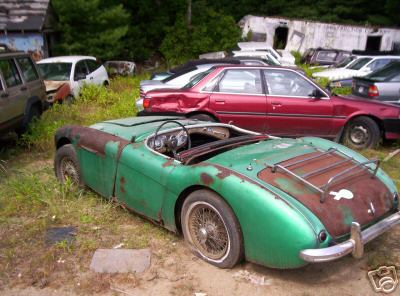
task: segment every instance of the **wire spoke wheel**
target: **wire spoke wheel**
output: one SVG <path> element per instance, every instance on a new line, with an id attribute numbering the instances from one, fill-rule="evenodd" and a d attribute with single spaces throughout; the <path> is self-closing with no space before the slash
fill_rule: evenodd
<path id="1" fill-rule="evenodd" d="M 218 260 L 222 258 L 227 254 L 230 244 L 228 232 L 226 227 L 222 218 L 216 209 L 210 205 L 204 202 L 198 202 L 193 204 L 189 209 L 188 220 L 188 229 L 194 245 L 203 255 L 213 260 Z"/>
<path id="2" fill-rule="evenodd" d="M 60 171 L 62 179 L 66 181 L 68 179 L 69 179 L 75 184 L 79 184 L 79 174 L 78 170 L 75 165 L 75 164 L 72 159 L 68 158 L 69 157 L 64 157 L 61 161 L 60 167 Z"/>
<path id="3" fill-rule="evenodd" d="M 232 268 L 243 258 L 244 252 L 242 234 L 240 224 L 230 206 L 216 193 L 210 190 L 204 189 L 200 189 L 189 194 L 186 198 L 182 206 L 181 213 L 181 226 L 184 237 L 188 245 L 195 255 L 207 262 L 221 268 Z"/>

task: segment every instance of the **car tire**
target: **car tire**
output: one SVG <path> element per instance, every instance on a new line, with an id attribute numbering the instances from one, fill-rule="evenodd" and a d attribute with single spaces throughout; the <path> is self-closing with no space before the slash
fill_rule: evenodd
<path id="1" fill-rule="evenodd" d="M 195 114 L 188 117 L 191 119 L 202 121 L 216 122 L 215 118 L 212 117 L 212 116 L 205 114 Z"/>
<path id="2" fill-rule="evenodd" d="M 227 203 L 217 194 L 208 190 L 199 190 L 190 194 L 184 201 L 181 213 L 181 224 L 184 237 L 191 250 L 199 257 L 211 264 L 221 268 L 233 268 L 243 257 L 243 240 L 240 225 L 234 213 Z M 215 236 L 218 232 L 218 237 Z"/>
<path id="3" fill-rule="evenodd" d="M 16 131 L 16 132 L 18 135 L 19 136 L 26 132 L 27 131 L 30 124 L 33 120 L 40 117 L 41 113 L 41 111 L 38 105 L 32 105 L 29 110 L 21 125 Z"/>
<path id="4" fill-rule="evenodd" d="M 70 105 L 74 102 L 75 99 L 74 98 L 72 95 L 69 95 L 65 97 L 62 102 L 65 104 Z"/>
<path id="5" fill-rule="evenodd" d="M 352 148 L 359 149 L 365 149 L 374 148 L 378 145 L 381 138 L 381 133 L 379 127 L 373 119 L 364 116 L 360 116 L 350 121 L 346 126 L 344 133 L 344 137 L 343 142 L 347 145 Z"/>
<path id="6" fill-rule="evenodd" d="M 54 164 L 55 172 L 57 178 L 61 183 L 65 183 L 67 179 L 71 179 L 74 184 L 80 187 L 84 187 L 84 184 L 79 163 L 74 147 L 70 144 L 66 144 L 58 149 L 56 152 Z"/>

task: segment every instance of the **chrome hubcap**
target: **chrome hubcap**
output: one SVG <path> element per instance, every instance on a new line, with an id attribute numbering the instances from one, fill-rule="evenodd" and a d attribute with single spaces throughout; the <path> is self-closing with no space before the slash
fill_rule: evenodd
<path id="1" fill-rule="evenodd" d="M 196 248 L 205 256 L 211 259 L 216 260 L 222 258 L 227 252 L 229 245 L 229 239 L 227 231 L 223 221 L 217 212 L 212 208 L 206 204 L 198 204 L 189 212 L 189 219 L 188 223 L 190 235 Z"/>
<path id="2" fill-rule="evenodd" d="M 368 130 L 363 126 L 354 126 L 351 132 L 350 137 L 351 141 L 356 144 L 362 144 L 367 142 L 369 138 Z"/>

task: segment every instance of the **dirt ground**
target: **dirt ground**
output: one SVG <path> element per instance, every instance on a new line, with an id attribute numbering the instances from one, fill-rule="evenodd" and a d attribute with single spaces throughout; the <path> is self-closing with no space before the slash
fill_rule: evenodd
<path id="1" fill-rule="evenodd" d="M 269 295 L 297 295 L 301 296 L 316 295 L 332 295 L 338 293 L 351 296 L 358 295 L 376 295 L 372 288 L 367 276 L 368 266 L 372 260 L 378 260 L 379 264 L 394 265 L 399 263 L 400 251 L 398 239 L 400 232 L 400 225 L 392 233 L 385 235 L 370 245 L 363 259 L 357 260 L 349 256 L 340 260 L 330 263 L 310 265 L 300 269 L 292 270 L 276 270 L 263 267 L 250 263 L 243 263 L 231 270 L 223 270 L 212 266 L 195 257 L 186 247 L 182 239 L 169 246 L 164 246 L 154 243 L 151 247 L 152 253 L 151 268 L 142 274 L 121 274 L 113 275 L 95 274 L 89 270 L 89 262 L 85 262 L 87 269 L 74 279 L 74 283 L 70 283 L 54 288 L 51 284 L 42 289 L 37 287 L 16 287 L 3 290 L 2 295 L 7 296 L 32 296 L 41 295 L 45 296 L 58 295 L 152 295 L 206 295 L 210 296 Z M 398 288 L 391 295 L 400 295 L 400 289 Z M 389 258 L 384 256 L 386 252 L 390 252 Z"/>

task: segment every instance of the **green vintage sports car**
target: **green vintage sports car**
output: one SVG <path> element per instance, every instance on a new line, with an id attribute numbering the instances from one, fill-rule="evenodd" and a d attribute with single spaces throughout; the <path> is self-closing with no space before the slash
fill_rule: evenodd
<path id="1" fill-rule="evenodd" d="M 89 127 L 75 126 L 66 126 L 58 130 L 55 136 L 56 149 L 55 164 L 56 177 L 63 183 L 68 178 L 81 186 L 86 185 L 101 195 L 115 200 L 138 213 L 174 232 L 182 232 L 190 248 L 202 259 L 221 268 L 230 268 L 243 259 L 274 268 L 296 268 L 311 262 L 331 261 L 351 253 L 356 257 L 361 257 L 366 243 L 388 230 L 400 221 L 397 190 L 391 179 L 380 169 L 377 161 L 371 161 L 343 146 L 320 138 L 307 137 L 296 139 L 282 139 L 241 129 L 232 125 L 199 121 L 175 117 L 140 117 L 101 122 Z"/>

